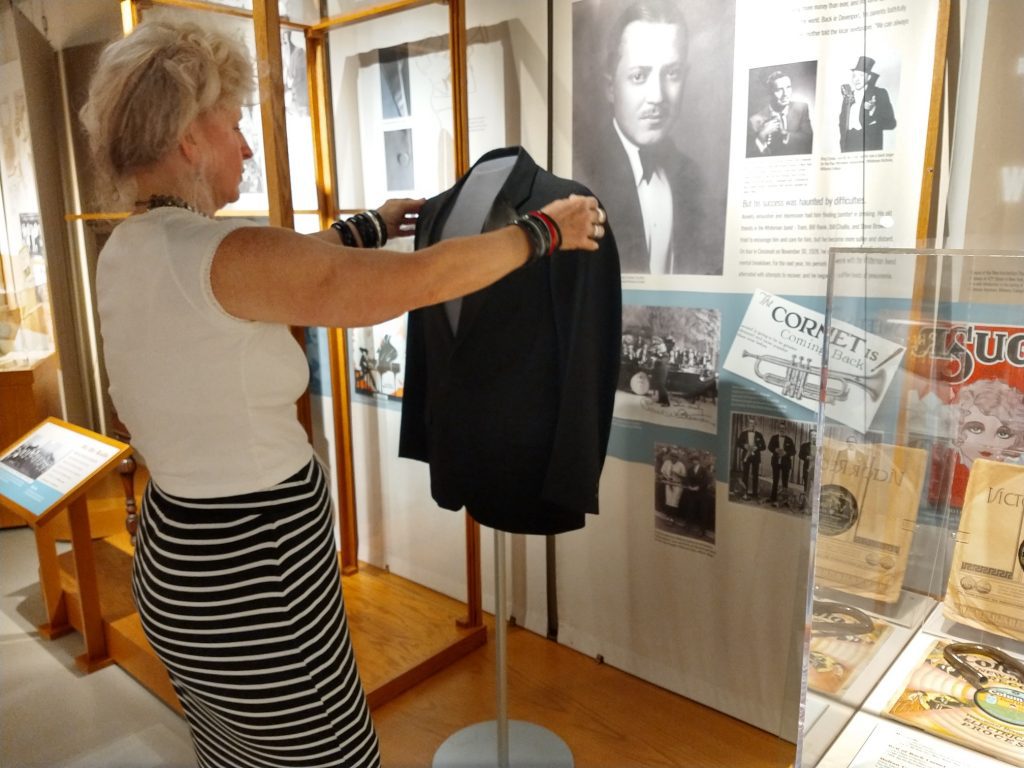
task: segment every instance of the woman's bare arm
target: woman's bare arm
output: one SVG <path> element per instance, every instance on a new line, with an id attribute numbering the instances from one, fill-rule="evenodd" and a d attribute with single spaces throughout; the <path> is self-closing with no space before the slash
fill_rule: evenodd
<path id="1" fill-rule="evenodd" d="M 524 264 L 532 249 L 528 238 L 519 227 L 507 227 L 478 236 L 449 239 L 413 253 L 347 248 L 285 229 L 268 227 L 245 227 L 227 234 L 214 256 L 211 279 L 214 295 L 227 312 L 239 318 L 296 325 L 342 327 L 360 327 L 381 322 L 411 309 L 455 298 L 485 287 Z M 604 233 L 594 198 L 573 196 L 543 209 L 560 224 L 564 249 L 597 250 L 596 236 Z"/>

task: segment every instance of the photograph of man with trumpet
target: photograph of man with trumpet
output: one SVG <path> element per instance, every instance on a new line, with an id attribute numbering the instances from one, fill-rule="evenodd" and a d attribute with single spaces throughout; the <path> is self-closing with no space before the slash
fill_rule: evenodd
<path id="1" fill-rule="evenodd" d="M 760 478 L 760 468 L 761 454 L 767 448 L 762 432 L 757 429 L 758 419 L 751 415 L 747 415 L 744 419 L 744 428 L 735 439 L 737 461 L 742 479 L 742 499 L 758 502 Z M 738 418 L 735 414 L 734 420 Z"/>
<path id="2" fill-rule="evenodd" d="M 815 428 L 814 423 L 734 411 L 732 418 L 731 435 L 734 448 L 730 471 L 729 498 L 733 501 L 805 514 L 810 508 L 806 501 L 814 475 L 805 468 L 797 477 L 796 466 L 797 446 L 813 444 Z M 766 474 L 762 479 L 762 468 Z"/>

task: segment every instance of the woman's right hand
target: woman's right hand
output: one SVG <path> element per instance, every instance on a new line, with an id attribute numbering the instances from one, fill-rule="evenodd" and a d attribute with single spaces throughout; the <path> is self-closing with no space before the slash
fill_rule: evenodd
<path id="1" fill-rule="evenodd" d="M 540 210 L 555 221 L 561 233 L 560 250 L 582 250 L 593 251 L 598 249 L 600 240 L 605 234 L 606 215 L 595 197 L 572 194 L 568 197 L 552 202 Z"/>

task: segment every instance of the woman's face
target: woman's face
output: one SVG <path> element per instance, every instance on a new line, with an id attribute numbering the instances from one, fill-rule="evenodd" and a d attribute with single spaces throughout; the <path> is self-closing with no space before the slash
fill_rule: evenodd
<path id="1" fill-rule="evenodd" d="M 233 105 L 224 105 L 208 111 L 195 120 L 195 128 L 203 149 L 202 173 L 215 210 L 238 199 L 244 162 L 252 157 L 253 153 L 240 129 L 241 107 Z"/>
<path id="2" fill-rule="evenodd" d="M 970 407 L 964 413 L 960 430 L 960 451 L 968 464 L 979 458 L 989 458 L 1000 459 L 1016 446 L 1017 434 L 997 416 L 986 414 L 974 407 Z"/>

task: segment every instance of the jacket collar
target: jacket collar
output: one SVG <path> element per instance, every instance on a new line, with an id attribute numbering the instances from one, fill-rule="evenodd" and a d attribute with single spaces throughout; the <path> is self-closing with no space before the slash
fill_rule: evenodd
<path id="1" fill-rule="evenodd" d="M 539 168 L 526 150 L 518 146 L 493 150 L 480 157 L 468 173 L 462 176 L 454 186 L 436 198 L 438 204 L 427 221 L 420 221 L 426 230 L 417 230 L 417 247 L 423 247 L 439 241 L 445 223 L 462 188 L 476 166 L 489 161 L 513 155 L 517 158 L 503 186 L 497 195 L 485 220 L 482 233 L 508 225 L 518 214 L 519 210 L 530 197 Z M 462 298 L 458 329 L 452 340 L 464 339 L 486 300 L 485 289 L 468 295 Z M 443 306 L 439 304 L 428 309 L 436 322 L 441 323 L 450 330 Z M 420 234 L 426 234 L 425 240 Z"/>
<path id="2" fill-rule="evenodd" d="M 518 145 L 492 150 L 480 157 L 469 171 L 460 178 L 453 187 L 441 195 L 438 206 L 431 221 L 427 222 L 429 235 L 426 242 L 420 245 L 427 245 L 438 241 L 451 209 L 466 181 L 478 165 L 496 159 L 515 155 L 517 159 L 495 201 L 486 219 L 482 231 L 486 232 L 506 225 L 516 216 L 519 208 L 530 197 L 538 167 L 526 150 Z"/>

